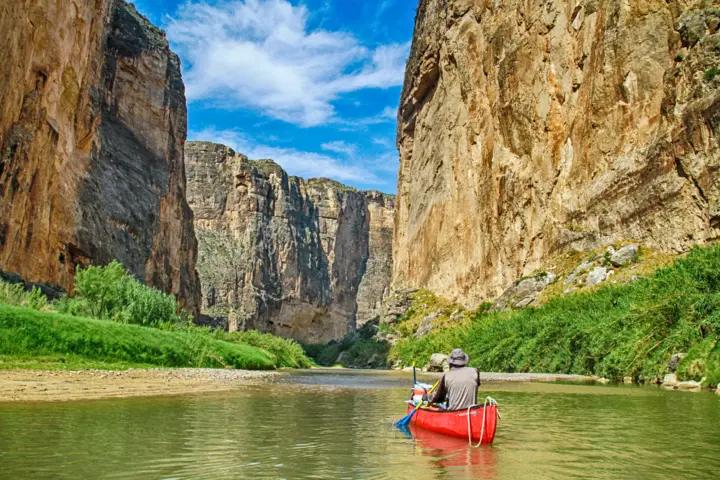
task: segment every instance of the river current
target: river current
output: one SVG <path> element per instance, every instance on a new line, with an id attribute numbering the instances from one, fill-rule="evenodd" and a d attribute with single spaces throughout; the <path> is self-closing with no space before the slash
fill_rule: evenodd
<path id="1" fill-rule="evenodd" d="M 654 387 L 607 386 L 531 383 L 494 383 L 482 385 L 481 398 L 489 394 L 499 402 L 501 416 L 494 445 L 471 450 L 465 441 L 417 431 L 412 439 L 391 424 L 404 415 L 411 374 L 369 372 L 315 371 L 295 372 L 270 383 L 221 394 L 46 404 L 0 404 L 0 479 L 454 479 L 675 478 L 720 478 L 720 397 L 707 393 L 668 392 Z"/>

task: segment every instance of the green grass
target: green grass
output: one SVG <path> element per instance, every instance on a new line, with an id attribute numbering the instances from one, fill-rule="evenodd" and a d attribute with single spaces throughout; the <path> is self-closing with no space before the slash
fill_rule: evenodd
<path id="1" fill-rule="evenodd" d="M 715 245 L 695 249 L 685 258 L 668 267 L 662 268 L 649 277 L 627 285 L 608 285 L 594 291 L 555 298 L 540 307 L 504 312 L 492 312 L 477 314 L 470 323 L 444 329 L 421 339 L 404 339 L 390 351 L 390 360 L 400 359 L 407 365 L 412 363 L 425 364 L 432 353 L 447 352 L 458 347 L 464 348 L 472 357 L 471 365 L 486 371 L 564 373 L 595 375 L 613 378 L 662 376 L 666 371 L 666 365 L 673 353 L 687 352 L 688 356 L 681 363 L 679 373 L 681 378 L 698 380 L 705 376 L 712 385 L 720 381 L 720 248 Z"/>
<path id="2" fill-rule="evenodd" d="M 0 370 L 48 370 L 55 371 L 66 370 L 70 371 L 89 370 L 105 370 L 120 371 L 132 368 L 139 369 L 160 368 L 156 365 L 127 362 L 105 362 L 86 358 L 74 355 L 65 355 L 56 354 L 43 356 L 29 355 L 0 355 Z"/>
<path id="3" fill-rule="evenodd" d="M 107 266 L 78 269 L 75 285 L 75 295 L 50 303 L 39 290 L 25 291 L 23 286 L 0 282 L 0 334 L 0 355 L 5 354 L 0 369 L 15 368 L 68 368 L 68 361 L 81 368 L 97 368 L 112 369 L 149 366 L 184 367 L 228 367 L 250 369 L 263 369 L 279 367 L 304 368 L 313 365 L 301 346 L 293 341 L 253 331 L 232 333 L 195 326 L 184 312 L 180 314 L 174 297 L 141 284 L 126 272 L 121 264 L 114 262 Z"/>
<path id="4" fill-rule="evenodd" d="M 145 327 L 77 317 L 0 304 L 0 354 L 14 358 L 46 357 L 59 355 L 77 357 L 85 360 L 117 364 L 139 364 L 166 367 L 196 367 L 219 368 L 228 367 L 244 369 L 274 369 L 277 365 L 277 359 L 270 353 L 255 347 L 216 340 L 206 333 L 171 332 Z"/>

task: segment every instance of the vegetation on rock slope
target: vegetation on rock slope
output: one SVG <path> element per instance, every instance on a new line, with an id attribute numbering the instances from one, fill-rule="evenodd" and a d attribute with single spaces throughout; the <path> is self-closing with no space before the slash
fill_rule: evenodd
<path id="1" fill-rule="evenodd" d="M 390 346 L 387 342 L 377 341 L 375 335 L 378 329 L 377 322 L 368 322 L 355 332 L 346 335 L 342 340 L 325 344 L 303 345 L 306 354 L 314 360 L 320 366 L 333 366 L 337 365 L 352 368 L 386 368 L 387 358 Z"/>
<path id="2" fill-rule="evenodd" d="M 434 352 L 447 352 L 456 347 L 464 348 L 472 357 L 471 365 L 485 371 L 566 373 L 595 375 L 613 378 L 631 377 L 648 380 L 666 373 L 666 365 L 674 353 L 687 352 L 688 356 L 681 362 L 678 373 L 681 378 L 699 380 L 706 376 L 706 383 L 716 384 L 720 381 L 720 245 L 693 249 L 689 255 L 647 277 L 628 284 L 605 285 L 597 289 L 554 298 L 538 308 L 477 313 L 469 320 L 452 327 L 433 332 L 422 338 L 404 338 L 394 345 L 389 355 L 389 362 L 399 359 L 405 364 L 425 364 Z"/>
<path id="3" fill-rule="evenodd" d="M 209 367 L 226 367 L 252 369 L 264 369 L 280 367 L 307 367 L 312 364 L 296 342 L 253 331 L 230 333 L 194 326 L 184 314 L 179 314 L 174 297 L 145 286 L 129 276 L 119 263 L 115 262 L 106 267 L 93 267 L 77 270 L 75 295 L 50 303 L 39 290 L 25 291 L 22 285 L 13 285 L 0 282 L 0 366 L 40 366 L 49 362 L 54 365 L 66 362 L 87 367 L 114 368 L 118 366 Z"/>

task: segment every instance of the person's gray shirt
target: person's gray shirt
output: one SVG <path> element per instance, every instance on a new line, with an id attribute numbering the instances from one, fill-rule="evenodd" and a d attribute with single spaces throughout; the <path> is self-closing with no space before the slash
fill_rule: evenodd
<path id="1" fill-rule="evenodd" d="M 478 369 L 467 367 L 460 368 L 453 368 L 443 375 L 436 390 L 430 399 L 431 403 L 440 403 L 447 399 L 448 409 L 455 410 L 466 409 L 476 404 L 478 389 L 481 383 Z"/>

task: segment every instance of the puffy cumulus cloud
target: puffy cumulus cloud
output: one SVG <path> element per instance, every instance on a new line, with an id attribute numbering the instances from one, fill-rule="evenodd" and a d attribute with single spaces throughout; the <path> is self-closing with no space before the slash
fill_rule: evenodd
<path id="1" fill-rule="evenodd" d="M 213 128 L 190 132 L 188 137 L 192 140 L 210 141 L 228 146 L 252 159 L 272 159 L 282 166 L 290 174 L 305 178 L 326 177 L 345 182 L 362 183 L 367 185 L 386 186 L 387 182 L 380 178 L 366 166 L 374 166 L 374 162 L 344 162 L 332 156 L 316 152 L 300 151 L 296 149 L 276 147 L 254 143 L 237 130 L 217 130 Z M 351 152 L 355 154 L 355 147 L 342 142 L 331 142 L 322 146 L 325 150 L 347 155 Z"/>
<path id="2" fill-rule="evenodd" d="M 305 127 L 325 124 L 336 120 L 333 102 L 345 94 L 366 89 L 384 89 L 401 85 L 404 77 L 404 66 L 410 44 L 381 45 L 373 49 L 365 47 L 351 34 L 320 29 L 311 30 L 308 25 L 309 12 L 304 5 L 293 6 L 288 0 L 235 0 L 213 3 L 191 0 L 180 7 L 174 18 L 168 19 L 167 30 L 168 36 L 185 61 L 185 79 L 189 101 L 204 101 L 223 108 L 251 108 L 271 117 Z"/>

